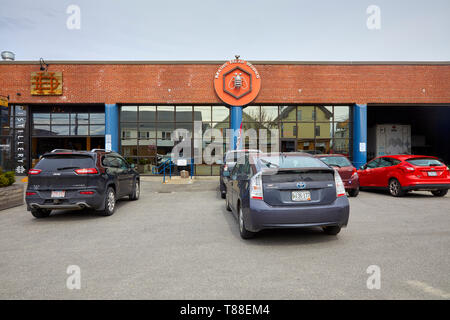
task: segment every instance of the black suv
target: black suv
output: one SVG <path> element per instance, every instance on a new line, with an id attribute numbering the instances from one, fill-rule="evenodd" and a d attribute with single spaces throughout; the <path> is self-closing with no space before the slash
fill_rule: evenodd
<path id="1" fill-rule="evenodd" d="M 118 154 L 100 149 L 95 149 L 90 151 L 63 151 L 57 150 L 44 154 L 34 168 L 28 171 L 29 178 L 26 193 L 27 208 L 35 218 L 49 217 L 51 210 L 64 209 L 82 209 L 86 208 L 97 210 L 101 215 L 109 216 L 114 213 L 116 200 L 127 195 L 130 200 L 138 200 L 140 192 L 140 177 L 138 172 L 122 157 Z"/>

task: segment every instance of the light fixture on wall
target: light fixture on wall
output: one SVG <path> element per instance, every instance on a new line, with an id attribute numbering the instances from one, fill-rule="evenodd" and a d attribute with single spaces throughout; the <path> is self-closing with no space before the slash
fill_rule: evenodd
<path id="1" fill-rule="evenodd" d="M 43 71 L 47 71 L 49 66 L 44 60 L 43 58 L 40 58 L 40 70 Z"/>

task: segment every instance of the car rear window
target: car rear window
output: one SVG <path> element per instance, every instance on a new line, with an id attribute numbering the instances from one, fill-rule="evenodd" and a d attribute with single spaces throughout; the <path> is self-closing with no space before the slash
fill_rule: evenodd
<path id="1" fill-rule="evenodd" d="M 320 157 L 319 159 L 326 163 L 327 165 L 332 166 L 337 166 L 342 167 L 351 166 L 351 164 L 349 160 L 345 157 L 341 156 L 330 156 L 328 157 Z"/>
<path id="2" fill-rule="evenodd" d="M 80 155 L 75 156 L 73 155 L 53 155 L 42 158 L 36 165 L 35 168 L 40 169 L 44 171 L 48 171 L 65 170 L 81 168 L 90 168 L 95 167 L 94 161 L 92 157 L 88 156 Z"/>
<path id="3" fill-rule="evenodd" d="M 328 166 L 321 161 L 317 159 L 312 157 L 298 156 L 287 156 L 281 155 L 279 156 L 261 156 L 257 158 L 259 162 L 263 168 L 282 168 L 280 169 L 289 168 L 328 168 Z"/>
<path id="4" fill-rule="evenodd" d="M 405 161 L 413 165 L 418 166 L 444 166 L 444 164 L 438 160 L 433 158 L 412 158 Z"/>

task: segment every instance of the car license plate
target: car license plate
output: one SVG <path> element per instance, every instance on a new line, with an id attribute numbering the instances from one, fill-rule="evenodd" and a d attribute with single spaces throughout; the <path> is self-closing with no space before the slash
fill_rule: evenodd
<path id="1" fill-rule="evenodd" d="M 298 201 L 296 202 L 306 201 L 310 201 L 311 199 L 310 191 L 292 191 L 291 197 L 292 201 Z"/>
<path id="2" fill-rule="evenodd" d="M 54 198 L 61 198 L 65 197 L 65 191 L 52 191 L 51 193 L 51 197 Z"/>
<path id="3" fill-rule="evenodd" d="M 428 172 L 428 176 L 437 176 L 437 172 L 433 171 L 429 171 L 431 172 Z"/>

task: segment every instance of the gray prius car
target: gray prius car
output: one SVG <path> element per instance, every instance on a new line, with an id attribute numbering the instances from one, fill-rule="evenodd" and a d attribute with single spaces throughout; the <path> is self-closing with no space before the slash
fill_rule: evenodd
<path id="1" fill-rule="evenodd" d="M 238 220 L 241 238 L 247 239 L 252 237 L 260 230 L 272 228 L 322 227 L 326 234 L 335 235 L 339 233 L 342 227 L 346 227 L 349 219 L 349 202 L 346 196 L 344 186 L 338 172 L 321 161 L 306 153 L 275 153 L 270 154 L 246 154 L 237 163 L 229 174 L 229 179 L 227 183 L 226 204 L 227 210 L 232 211 Z"/>

